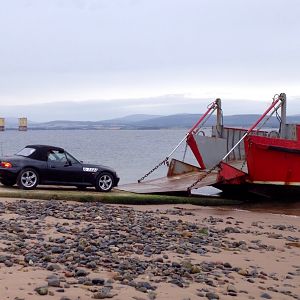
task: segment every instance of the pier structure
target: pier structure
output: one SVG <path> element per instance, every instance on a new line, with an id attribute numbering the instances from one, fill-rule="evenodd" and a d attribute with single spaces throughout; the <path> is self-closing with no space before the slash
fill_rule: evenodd
<path id="1" fill-rule="evenodd" d="M 4 131 L 5 129 L 5 118 L 2 118 L 1 116 L 0 121 L 0 131 Z"/>
<path id="2" fill-rule="evenodd" d="M 27 131 L 28 127 L 27 117 L 26 119 L 26 117 L 23 117 L 19 118 L 19 125 L 18 130 L 21 131 Z"/>

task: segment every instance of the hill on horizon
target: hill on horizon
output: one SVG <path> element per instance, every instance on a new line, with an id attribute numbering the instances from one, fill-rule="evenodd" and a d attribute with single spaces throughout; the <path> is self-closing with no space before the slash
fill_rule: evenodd
<path id="1" fill-rule="evenodd" d="M 191 114 L 185 113 L 183 114 L 177 114 L 164 116 L 137 114 L 114 119 L 99 121 L 77 121 L 59 120 L 42 123 L 29 123 L 29 128 L 34 129 L 165 129 L 186 128 L 190 128 L 197 122 L 201 115 L 202 114 Z M 238 126 L 245 127 L 250 126 L 261 116 L 257 114 L 245 114 L 243 115 L 238 115 L 224 116 L 223 121 L 224 125 L 231 126 Z M 267 127 L 274 127 L 278 126 L 279 122 L 277 118 L 273 116 L 268 121 L 266 124 Z M 300 115 L 295 115 L 287 117 L 289 123 L 300 123 Z M 212 115 L 205 125 L 206 126 L 213 126 L 216 122 L 216 116 Z"/>
<path id="2" fill-rule="evenodd" d="M 131 99 L 92 100 L 78 101 L 53 102 L 36 104 L 20 105 L 12 105 L 0 103 L 0 117 L 20 117 L 25 116 L 30 120 L 35 122 L 44 123 L 56 120 L 101 122 L 109 120 L 110 121 L 115 120 L 119 123 L 138 122 L 146 120 L 145 118 L 161 117 L 179 114 L 189 114 L 200 113 L 206 111 L 208 105 L 213 99 L 195 98 L 187 97 L 183 95 L 165 95 L 165 96 Z M 239 115 L 242 113 L 253 114 L 262 114 L 271 103 L 270 99 L 265 101 L 222 99 L 222 108 L 224 112 L 224 116 Z M 290 115 L 295 115 L 300 113 L 300 96 L 298 97 L 290 97 L 287 106 L 287 113 Z"/>

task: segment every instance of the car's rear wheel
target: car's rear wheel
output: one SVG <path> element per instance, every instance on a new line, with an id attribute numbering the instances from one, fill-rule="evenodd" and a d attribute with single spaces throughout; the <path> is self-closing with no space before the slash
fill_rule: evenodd
<path id="1" fill-rule="evenodd" d="M 108 192 L 112 189 L 114 181 L 114 177 L 111 173 L 107 172 L 103 172 L 97 177 L 95 187 L 97 191 L 104 192 Z"/>
<path id="2" fill-rule="evenodd" d="M 39 176 L 36 170 L 35 170 L 31 168 L 26 168 L 22 170 L 21 171 L 18 176 L 17 183 L 19 187 L 19 188 L 23 189 L 27 189 L 27 190 L 36 188 L 37 185 L 39 181 Z"/>
<path id="3" fill-rule="evenodd" d="M 16 184 L 16 181 L 14 180 L 5 179 L 1 179 L 0 181 L 2 185 L 11 187 L 12 186 Z"/>

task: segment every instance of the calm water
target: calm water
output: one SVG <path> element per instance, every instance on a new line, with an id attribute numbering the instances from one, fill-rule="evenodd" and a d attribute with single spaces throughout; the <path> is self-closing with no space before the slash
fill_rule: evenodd
<path id="1" fill-rule="evenodd" d="M 11 130 L 9 131 L 0 132 L 0 156 L 13 154 L 28 144 L 45 144 L 63 147 L 77 158 L 85 162 L 98 163 L 113 167 L 121 177 L 120 184 L 134 182 L 150 170 L 159 162 L 165 158 L 186 134 L 186 130 L 80 130 L 48 130 L 20 132 Z M 166 175 L 166 167 L 162 165 L 155 173 L 155 177 Z M 175 157 L 182 159 L 184 151 L 183 145 L 176 154 Z M 187 161 L 192 162 L 194 161 L 191 153 L 187 153 Z"/>

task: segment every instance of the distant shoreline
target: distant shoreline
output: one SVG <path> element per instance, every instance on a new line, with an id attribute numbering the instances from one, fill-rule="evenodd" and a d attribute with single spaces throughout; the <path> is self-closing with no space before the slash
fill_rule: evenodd
<path id="1" fill-rule="evenodd" d="M 120 128 L 108 128 L 110 127 L 96 128 L 91 127 L 89 128 L 85 128 L 69 127 L 63 128 L 65 127 L 49 128 L 44 127 L 38 128 L 32 128 L 28 127 L 27 131 L 46 131 L 63 130 L 73 131 L 74 130 L 89 131 L 87 130 L 100 131 L 109 131 L 107 130 L 114 131 L 137 131 L 144 130 L 142 131 L 157 130 L 155 131 L 164 130 L 188 130 L 192 127 L 151 127 L 141 128 L 143 127 L 137 128 L 126 128 L 128 127 Z M 251 124 L 247 125 L 229 125 L 230 127 L 245 128 L 245 129 L 251 126 Z M 0 131 L 1 134 L 1 132 L 10 131 L 19 131 L 18 128 L 7 128 L 3 131 Z M 278 128 L 278 126 L 269 126 L 266 128 Z M 206 126 L 208 127 L 204 127 L 204 129 L 209 129 L 212 127 L 210 126 Z M 26 131 L 22 131 L 22 132 L 26 132 Z"/>
<path id="2" fill-rule="evenodd" d="M 58 120 L 43 122 L 35 122 L 29 119 L 28 120 L 28 130 L 163 130 L 170 129 L 174 130 L 181 129 L 185 130 L 190 128 L 198 121 L 201 114 L 177 114 L 173 115 L 162 116 L 144 115 L 132 115 L 121 118 L 117 118 L 108 120 L 94 121 Z M 230 127 L 248 128 L 253 124 L 261 117 L 257 114 L 243 114 L 239 115 L 223 116 L 223 125 Z M 16 118 L 15 122 L 10 121 L 3 123 L 5 130 L 18 130 L 18 122 Z M 278 128 L 279 120 L 273 116 L 267 122 L 266 127 L 271 128 Z M 291 115 L 287 117 L 287 123 L 300 123 L 300 115 Z M 205 127 L 210 127 L 216 124 L 216 116 L 212 115 L 204 124 Z"/>

